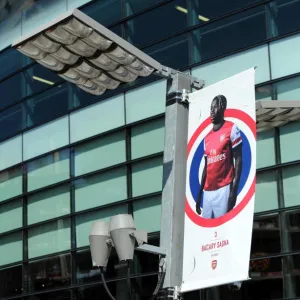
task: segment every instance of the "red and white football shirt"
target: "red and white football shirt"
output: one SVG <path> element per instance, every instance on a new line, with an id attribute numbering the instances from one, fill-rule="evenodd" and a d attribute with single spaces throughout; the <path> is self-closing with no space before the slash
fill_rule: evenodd
<path id="1" fill-rule="evenodd" d="M 204 154 L 207 158 L 207 172 L 206 181 L 204 187 L 204 191 L 213 191 L 232 183 L 234 176 L 234 167 L 232 150 L 237 146 L 242 143 L 242 139 L 239 128 L 238 129 L 237 125 L 229 121 L 225 121 L 223 125 L 219 130 L 215 131 L 213 129 L 209 132 L 205 138 L 204 143 Z"/>

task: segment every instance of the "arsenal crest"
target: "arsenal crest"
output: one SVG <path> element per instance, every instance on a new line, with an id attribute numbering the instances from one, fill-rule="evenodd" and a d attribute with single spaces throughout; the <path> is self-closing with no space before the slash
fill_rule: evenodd
<path id="1" fill-rule="evenodd" d="M 215 270 L 217 266 L 217 260 L 213 260 L 211 263 L 212 269 Z"/>

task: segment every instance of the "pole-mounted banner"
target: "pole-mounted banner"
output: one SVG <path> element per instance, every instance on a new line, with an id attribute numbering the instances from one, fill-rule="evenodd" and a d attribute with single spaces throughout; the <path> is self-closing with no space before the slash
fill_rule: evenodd
<path id="1" fill-rule="evenodd" d="M 255 68 L 248 70 L 189 95 L 189 112 L 185 214 L 183 269 L 183 280 L 180 291 L 185 292 L 249 279 L 248 278 L 254 207 L 256 168 L 256 143 L 255 88 Z"/>

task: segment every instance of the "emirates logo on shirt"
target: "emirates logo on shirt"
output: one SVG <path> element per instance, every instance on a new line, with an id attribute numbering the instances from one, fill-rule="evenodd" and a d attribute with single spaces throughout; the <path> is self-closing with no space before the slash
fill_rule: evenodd
<path id="1" fill-rule="evenodd" d="M 226 154 L 224 153 L 221 154 L 213 156 L 208 156 L 207 160 L 207 164 L 209 164 L 221 161 L 226 159 Z"/>
<path id="2" fill-rule="evenodd" d="M 225 138 L 225 136 L 227 135 L 223 134 L 220 136 L 220 142 L 222 142 Z"/>

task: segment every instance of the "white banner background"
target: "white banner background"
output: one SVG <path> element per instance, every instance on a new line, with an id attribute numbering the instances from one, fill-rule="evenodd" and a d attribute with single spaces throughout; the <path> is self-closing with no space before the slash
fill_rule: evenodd
<path id="1" fill-rule="evenodd" d="M 254 208 L 254 193 L 246 206 L 234 217 L 220 225 L 212 227 L 203 224 L 203 218 L 196 214 L 196 206 L 190 187 L 190 175 L 191 163 L 198 146 L 211 129 L 212 125 L 209 121 L 209 126 L 202 130 L 190 149 L 187 161 L 187 177 L 186 194 L 187 202 L 186 207 L 184 242 L 183 282 L 180 291 L 186 292 L 248 279 Z M 191 139 L 197 129 L 210 115 L 210 107 L 213 98 L 218 95 L 224 95 L 227 99 L 227 110 L 234 109 L 246 113 L 251 121 L 255 123 L 255 72 L 253 68 L 196 92 L 190 94 L 188 141 L 191 145 Z M 237 210 L 238 205 L 253 186 L 256 172 L 256 139 L 244 118 L 225 117 L 225 120 L 233 121 L 248 139 L 251 155 L 251 164 L 247 179 L 238 196 L 236 206 L 230 213 Z M 204 162 L 202 158 L 198 174 L 196 174 L 200 183 Z M 213 269 L 213 260 L 216 265 Z"/>

